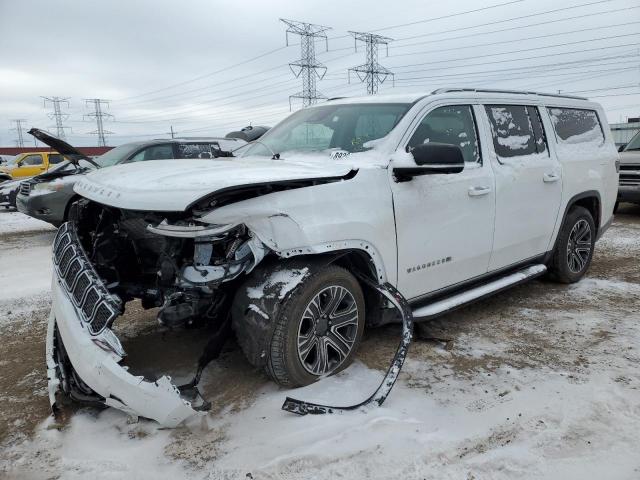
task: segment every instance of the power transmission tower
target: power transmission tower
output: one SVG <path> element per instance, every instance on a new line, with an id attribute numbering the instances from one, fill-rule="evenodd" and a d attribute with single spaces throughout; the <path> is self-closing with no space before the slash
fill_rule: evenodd
<path id="1" fill-rule="evenodd" d="M 10 121 L 15 124 L 15 128 L 12 128 L 11 131 L 15 131 L 17 135 L 17 139 L 15 141 L 17 147 L 22 148 L 24 147 L 23 129 L 22 124 L 27 121 L 24 119 L 14 119 Z"/>
<path id="2" fill-rule="evenodd" d="M 388 45 L 393 39 L 379 35 L 365 32 L 356 32 L 350 31 L 354 38 L 356 52 L 357 50 L 357 42 L 360 41 L 364 42 L 366 46 L 366 63 L 349 69 L 348 72 L 348 79 L 350 84 L 350 75 L 351 71 L 355 72 L 361 82 L 367 82 L 367 93 L 374 96 L 378 91 L 378 86 L 384 82 L 389 75 L 394 79 L 394 74 L 388 69 L 378 63 L 378 51 L 380 45 L 386 45 L 388 54 Z"/>
<path id="3" fill-rule="evenodd" d="M 108 105 L 110 101 L 102 99 L 95 98 L 93 99 L 85 99 L 85 105 L 93 105 L 94 111 L 93 113 L 85 114 L 83 117 L 95 119 L 97 127 L 95 131 L 88 133 L 94 135 L 98 135 L 98 146 L 106 146 L 106 142 L 105 135 L 112 134 L 114 133 L 110 131 L 104 130 L 104 120 L 108 118 L 113 118 L 113 115 L 102 112 L 102 105 Z"/>
<path id="4" fill-rule="evenodd" d="M 301 58 L 289 65 L 296 78 L 302 77 L 302 91 L 289 97 L 290 108 L 292 98 L 302 98 L 303 108 L 316 103 L 318 99 L 326 99 L 326 96 L 317 91 L 316 86 L 316 80 L 323 78 L 326 73 L 327 68 L 316 60 L 315 47 L 316 38 L 324 38 L 328 49 L 328 40 L 325 32 L 332 28 L 319 25 L 284 19 L 279 19 L 288 26 L 286 33 L 286 44 L 289 45 L 289 34 L 300 35 L 301 54 Z"/>
<path id="5" fill-rule="evenodd" d="M 56 123 L 56 133 L 59 138 L 64 139 L 65 137 L 65 129 L 70 127 L 63 126 L 63 122 L 70 116 L 67 114 L 63 114 L 61 110 L 61 105 L 65 103 L 68 108 L 69 104 L 69 97 L 62 98 L 57 96 L 51 97 L 43 97 L 45 109 L 48 101 L 53 105 L 53 111 L 48 114 L 49 118 L 55 119 Z"/>

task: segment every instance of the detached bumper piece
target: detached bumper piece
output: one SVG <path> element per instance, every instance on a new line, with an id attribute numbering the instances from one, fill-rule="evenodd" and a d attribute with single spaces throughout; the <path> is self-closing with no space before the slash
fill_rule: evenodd
<path id="1" fill-rule="evenodd" d="M 132 375 L 118 363 L 124 358 L 125 353 L 118 339 L 110 328 L 113 322 L 122 312 L 121 302 L 117 296 L 111 295 L 91 265 L 77 237 L 74 227 L 68 223 L 60 228 L 54 243 L 54 271 L 52 283 L 52 309 L 49 321 L 46 346 L 49 399 L 55 414 L 61 390 L 75 400 L 98 402 L 121 410 L 135 417 L 143 417 L 155 420 L 164 426 L 173 427 L 197 413 L 189 401 L 181 397 L 180 392 L 167 375 L 153 382 L 145 381 L 144 377 Z"/>
<path id="2" fill-rule="evenodd" d="M 373 404 L 381 406 L 387 398 L 397 379 L 407 355 L 409 346 L 413 336 L 413 316 L 411 308 L 406 299 L 390 284 L 377 285 L 370 283 L 378 292 L 392 303 L 402 316 L 402 338 L 391 364 L 382 382 L 376 391 L 367 399 L 357 405 L 337 407 L 311 403 L 287 397 L 282 407 L 283 410 L 300 415 L 335 413 L 355 410 Z"/>

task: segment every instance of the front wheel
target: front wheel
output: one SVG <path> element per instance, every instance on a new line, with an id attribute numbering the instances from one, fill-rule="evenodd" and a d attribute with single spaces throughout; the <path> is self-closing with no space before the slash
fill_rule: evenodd
<path id="1" fill-rule="evenodd" d="M 351 364 L 363 333 L 365 320 L 365 303 L 362 290 L 358 282 L 350 272 L 338 266 L 328 266 L 303 281 L 286 301 L 275 320 L 276 324 L 269 348 L 269 357 L 266 368 L 267 372 L 272 379 L 281 385 L 293 387 L 309 385 L 324 376 L 335 374 Z"/>
<path id="2" fill-rule="evenodd" d="M 562 283 L 574 283 L 580 280 L 589 268 L 592 259 L 596 236 L 596 226 L 591 214 L 585 207 L 575 206 L 569 212 L 559 233 L 549 270 L 555 279 Z"/>

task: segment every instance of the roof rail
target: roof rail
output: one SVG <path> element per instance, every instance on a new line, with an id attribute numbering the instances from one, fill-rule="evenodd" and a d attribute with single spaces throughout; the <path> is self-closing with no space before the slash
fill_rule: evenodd
<path id="1" fill-rule="evenodd" d="M 432 94 L 437 94 L 455 92 L 467 92 L 490 93 L 513 94 L 525 94 L 542 96 L 573 99 L 582 100 L 588 100 L 586 97 L 558 94 L 547 93 L 531 91 L 504 90 L 496 89 L 488 89 L 466 88 L 440 88 L 432 92 Z"/>

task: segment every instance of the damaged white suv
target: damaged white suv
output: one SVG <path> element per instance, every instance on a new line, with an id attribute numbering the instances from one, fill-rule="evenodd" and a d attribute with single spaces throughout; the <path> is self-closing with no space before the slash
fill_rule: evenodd
<path id="1" fill-rule="evenodd" d="M 596 241 L 610 224 L 618 190 L 617 153 L 601 106 L 576 97 L 502 91 L 445 89 L 426 95 L 398 95 L 334 100 L 296 112 L 230 159 L 154 161 L 123 165 L 90 174 L 74 187 L 80 197 L 54 243 L 53 303 L 46 346 L 51 404 L 63 392 L 76 399 L 96 401 L 172 426 L 207 406 L 196 391 L 203 367 L 219 354 L 223 340 L 233 330 L 250 364 L 263 368 L 274 381 L 288 388 L 305 385 L 346 368 L 353 359 L 365 327 L 396 321 L 404 324 L 401 346 L 383 384 L 368 401 L 383 402 L 399 371 L 410 340 L 412 320 L 427 319 L 547 272 L 560 282 L 577 282 L 588 270 Z M 144 308 L 158 308 L 158 322 L 169 327 L 200 326 L 213 333 L 192 383 L 178 387 L 166 376 L 150 381 L 127 372 L 125 352 L 111 328 L 114 322 L 127 322 L 127 305 L 139 300 Z M 321 413 L 333 408 L 287 399 L 285 409 L 298 413 Z"/>

